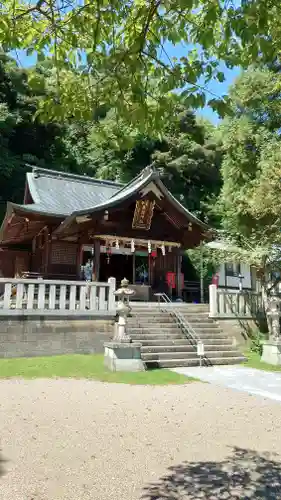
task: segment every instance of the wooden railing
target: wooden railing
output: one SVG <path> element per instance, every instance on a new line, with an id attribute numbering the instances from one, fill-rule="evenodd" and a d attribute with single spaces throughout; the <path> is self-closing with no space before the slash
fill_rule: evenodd
<path id="1" fill-rule="evenodd" d="M 61 313 L 69 313 L 105 311 L 115 312 L 115 298 L 114 294 L 116 283 L 114 278 L 109 278 L 108 282 L 97 282 L 73 281 L 64 281 L 37 279 L 16 279 L 0 278 L 0 314 L 9 311 L 20 311 L 44 313 L 52 312 Z"/>
<path id="2" fill-rule="evenodd" d="M 209 285 L 209 293 L 210 315 L 212 317 L 220 317 L 253 318 L 262 313 L 263 309 L 262 298 L 261 293 L 252 291 L 230 291 L 217 288 L 216 285 Z"/>

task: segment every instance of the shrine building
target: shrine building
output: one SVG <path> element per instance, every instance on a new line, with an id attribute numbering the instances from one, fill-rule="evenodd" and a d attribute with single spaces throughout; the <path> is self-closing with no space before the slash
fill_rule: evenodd
<path id="1" fill-rule="evenodd" d="M 184 251 L 198 245 L 209 236 L 208 226 L 193 215 L 174 197 L 165 185 L 158 171 L 151 167 L 145 168 L 139 175 L 126 185 L 114 182 L 49 170 L 35 167 L 26 176 L 25 192 L 23 204 L 8 203 L 5 217 L 0 232 L 0 270 L 3 277 L 28 276 L 60 280 L 81 280 L 81 268 L 87 262 L 91 262 L 93 281 L 106 282 L 109 277 L 115 277 L 118 284 L 124 276 L 134 285 L 137 292 L 142 299 L 149 300 L 155 291 L 164 290 L 168 275 L 173 282 L 174 292 L 180 297 L 183 285 L 181 264 Z"/>

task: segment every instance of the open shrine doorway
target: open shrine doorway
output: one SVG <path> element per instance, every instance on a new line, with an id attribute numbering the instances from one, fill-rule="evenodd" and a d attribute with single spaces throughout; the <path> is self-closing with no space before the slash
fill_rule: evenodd
<path id="1" fill-rule="evenodd" d="M 100 255 L 100 266 L 99 281 L 107 281 L 109 277 L 115 277 L 118 286 L 123 278 L 126 277 L 132 285 L 149 285 L 149 257 L 147 252 L 137 251 L 133 253 L 128 250 L 130 249 L 120 249 L 119 251 L 105 252 L 102 247 Z"/>
<path id="2" fill-rule="evenodd" d="M 132 284 L 133 276 L 133 255 L 115 254 L 109 254 L 101 253 L 100 258 L 100 266 L 99 281 L 105 282 L 111 277 L 115 278 L 118 286 L 123 278 L 126 277 Z"/>

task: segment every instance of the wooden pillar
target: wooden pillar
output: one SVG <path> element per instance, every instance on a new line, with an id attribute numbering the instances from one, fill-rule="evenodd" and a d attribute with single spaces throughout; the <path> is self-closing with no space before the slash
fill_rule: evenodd
<path id="1" fill-rule="evenodd" d="M 200 303 L 204 303 L 204 264 L 203 257 L 204 259 L 203 248 L 203 242 L 200 242 Z"/>
<path id="2" fill-rule="evenodd" d="M 48 273 L 49 268 L 50 252 L 50 241 L 49 228 L 47 227 L 45 227 L 43 231 L 44 237 L 44 245 L 43 256 L 44 254 L 43 260 L 44 258 L 43 266 L 44 274 L 47 275 Z"/>
<path id="3" fill-rule="evenodd" d="M 45 273 L 48 275 L 50 273 L 51 265 L 51 258 L 52 246 L 52 242 L 51 235 L 48 227 L 47 235 L 47 239 L 46 246 L 47 244 L 46 253 L 46 258 Z"/>
<path id="4" fill-rule="evenodd" d="M 149 286 L 152 286 L 153 281 L 152 268 L 153 265 L 152 260 L 151 254 L 148 253 L 148 282 Z"/>
<path id="5" fill-rule="evenodd" d="M 176 257 L 176 293 L 178 297 L 182 297 L 182 291 L 181 274 L 182 256 L 179 249 L 176 252 L 175 259 Z"/>
<path id="6" fill-rule="evenodd" d="M 94 242 L 94 272 L 96 281 L 99 281 L 100 269 L 100 240 L 95 239 Z"/>
<path id="7" fill-rule="evenodd" d="M 81 240 L 79 237 L 78 239 L 77 255 L 76 260 L 76 275 L 79 280 L 81 279 L 81 269 L 82 257 L 83 245 L 81 244 Z"/>
<path id="8" fill-rule="evenodd" d="M 133 281 L 132 279 L 133 284 L 135 284 L 136 278 L 136 257 L 135 253 L 133 253 L 132 260 L 132 265 L 133 267 L 132 271 Z"/>

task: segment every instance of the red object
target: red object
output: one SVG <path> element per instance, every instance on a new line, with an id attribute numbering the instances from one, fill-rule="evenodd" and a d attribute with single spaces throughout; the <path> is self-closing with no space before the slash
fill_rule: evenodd
<path id="1" fill-rule="evenodd" d="M 170 288 L 174 289 L 176 286 L 176 273 L 172 272 L 167 272 L 166 275 L 166 282 Z"/>
<path id="2" fill-rule="evenodd" d="M 212 280 L 212 284 L 216 285 L 216 287 L 218 287 L 219 281 L 219 274 L 217 273 L 213 275 Z"/>
<path id="3" fill-rule="evenodd" d="M 156 252 L 155 250 L 151 252 L 151 256 L 152 258 L 156 258 L 157 256 L 157 250 Z"/>

